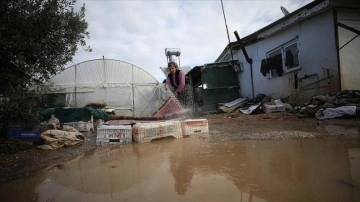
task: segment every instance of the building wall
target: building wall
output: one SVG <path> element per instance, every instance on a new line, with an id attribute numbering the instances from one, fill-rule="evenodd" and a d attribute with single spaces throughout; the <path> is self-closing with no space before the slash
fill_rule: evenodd
<path id="1" fill-rule="evenodd" d="M 327 12 L 306 20 L 298 24 L 292 25 L 286 29 L 267 38 L 259 41 L 246 47 L 249 57 L 253 59 L 252 69 L 253 67 L 254 96 L 260 93 L 268 95 L 275 99 L 279 98 L 290 97 L 290 102 L 297 103 L 302 103 L 308 101 L 312 96 L 331 92 L 335 92 L 339 91 L 337 53 L 333 17 L 332 11 Z M 263 76 L 260 72 L 261 64 L 261 60 L 266 58 L 268 52 L 292 40 L 297 40 L 298 44 L 298 54 L 301 70 L 282 74 L 284 76 L 271 78 L 268 76 Z M 252 98 L 251 75 L 250 64 L 246 62 L 242 52 L 239 49 L 235 54 L 237 59 L 244 63 L 244 71 L 239 73 L 239 78 L 241 90 L 241 96 Z M 302 80 L 298 84 L 298 88 L 295 90 L 295 73 L 297 73 L 297 78 Z M 332 78 L 326 79 L 328 71 Z M 310 77 L 307 76 L 314 75 Z"/>
<path id="2" fill-rule="evenodd" d="M 360 88 L 360 82 L 359 78 L 360 72 L 360 38 L 357 33 L 351 31 L 342 27 L 338 26 L 338 40 L 340 51 L 339 49 L 340 66 L 340 70 L 341 90 L 352 90 Z M 350 27 L 360 30 L 360 9 L 337 9 L 337 21 Z"/>

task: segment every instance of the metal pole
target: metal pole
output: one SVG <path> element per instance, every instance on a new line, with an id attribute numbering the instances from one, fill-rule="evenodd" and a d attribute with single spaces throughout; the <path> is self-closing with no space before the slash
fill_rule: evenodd
<path id="1" fill-rule="evenodd" d="M 135 102 L 134 87 L 134 65 L 132 65 L 132 82 L 131 87 L 133 100 L 132 98 L 132 112 L 134 118 L 135 115 Z"/>
<path id="2" fill-rule="evenodd" d="M 225 23 L 227 34 L 229 46 L 228 44 L 229 47 L 228 47 L 230 50 L 231 55 L 232 59 L 233 60 L 234 60 L 232 50 L 230 47 L 230 40 L 228 28 L 225 15 L 224 8 L 222 0 L 221 1 L 222 9 Z"/>
<path id="3" fill-rule="evenodd" d="M 76 94 L 77 88 L 77 65 L 75 65 L 75 90 L 74 88 L 75 94 L 75 107 L 77 107 L 77 92 Z"/>

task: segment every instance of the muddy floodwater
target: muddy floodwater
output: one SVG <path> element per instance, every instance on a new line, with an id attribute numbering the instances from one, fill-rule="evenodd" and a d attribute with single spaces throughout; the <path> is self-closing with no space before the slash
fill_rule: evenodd
<path id="1" fill-rule="evenodd" d="M 326 202 L 353 201 L 360 201 L 360 146 L 358 142 L 328 138 L 296 140 L 264 140 L 260 141 L 252 140 L 212 142 L 205 138 L 191 138 L 155 140 L 149 143 L 121 145 L 97 148 L 88 152 L 82 156 L 64 164 L 60 164 L 44 170 L 35 176 L 5 182 L 0 184 L 0 195 L 1 201 L 150 201 L 225 201 L 263 202 L 278 201 L 284 202 L 295 201 L 322 201 Z"/>

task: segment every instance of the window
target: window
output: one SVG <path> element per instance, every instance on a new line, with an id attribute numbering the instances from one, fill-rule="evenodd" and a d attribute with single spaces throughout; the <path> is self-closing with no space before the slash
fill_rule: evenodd
<path id="1" fill-rule="evenodd" d="M 285 64 L 286 70 L 288 73 L 288 71 L 293 69 L 297 69 L 299 68 L 298 51 L 297 47 L 297 43 L 294 43 L 290 45 L 285 47 L 284 49 L 285 55 Z"/>
<path id="2" fill-rule="evenodd" d="M 298 54 L 297 42 L 292 41 L 292 42 L 283 45 L 267 53 L 267 64 L 269 67 L 270 71 L 269 78 L 271 78 L 281 76 L 285 73 L 291 72 L 300 69 Z"/>

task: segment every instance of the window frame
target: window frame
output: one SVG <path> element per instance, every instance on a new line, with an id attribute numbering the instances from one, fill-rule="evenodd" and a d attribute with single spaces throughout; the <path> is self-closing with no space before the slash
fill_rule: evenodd
<path id="1" fill-rule="evenodd" d="M 282 59 L 282 64 L 283 74 L 284 74 L 299 70 L 301 69 L 299 58 L 298 40 L 296 39 L 294 39 L 275 48 L 271 50 L 266 53 L 266 58 L 269 59 L 271 54 L 280 51 L 280 52 Z M 296 66 L 290 67 L 286 66 L 286 49 L 294 45 L 295 44 L 296 45 L 296 57 L 295 61 L 298 63 L 294 65 Z M 271 69 L 269 75 L 268 73 L 268 78 L 275 78 L 279 77 L 277 74 L 275 69 Z M 276 73 L 276 75 L 272 75 L 275 73 Z M 295 55 L 293 55 L 294 56 L 295 58 Z"/>

